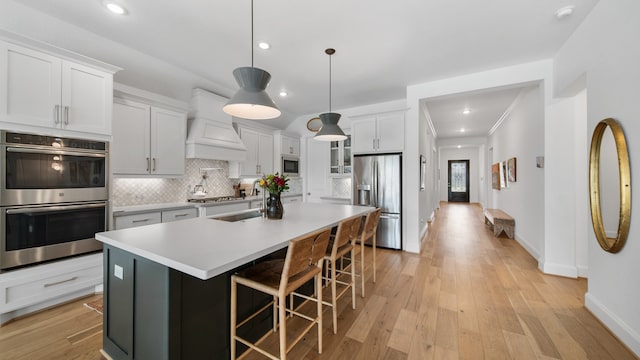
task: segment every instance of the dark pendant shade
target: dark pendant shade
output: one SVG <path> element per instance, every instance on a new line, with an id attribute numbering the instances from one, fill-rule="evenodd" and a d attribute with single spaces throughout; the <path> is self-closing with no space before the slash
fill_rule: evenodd
<path id="1" fill-rule="evenodd" d="M 319 115 L 322 122 L 322 127 L 318 133 L 314 136 L 314 140 L 329 141 L 341 141 L 347 139 L 347 137 L 342 130 L 338 125 L 338 121 L 340 120 L 341 114 L 337 113 L 330 112 L 328 113 L 324 113 Z"/>
<path id="2" fill-rule="evenodd" d="M 265 90 L 270 80 L 271 76 L 268 72 L 259 68 L 251 67 L 241 67 L 234 70 L 233 74 L 240 88 L 232 98 L 227 103 L 223 108 L 224 112 L 235 117 L 255 120 L 272 119 L 281 115 L 281 111 L 277 107 Z"/>

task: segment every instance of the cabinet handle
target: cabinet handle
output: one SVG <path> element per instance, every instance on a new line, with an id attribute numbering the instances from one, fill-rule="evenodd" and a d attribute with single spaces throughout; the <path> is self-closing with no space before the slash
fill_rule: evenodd
<path id="1" fill-rule="evenodd" d="M 290 146 L 290 154 L 293 154 L 293 148 L 294 147 Z"/>
<path id="2" fill-rule="evenodd" d="M 372 148 L 375 149 L 376 147 L 376 139 L 373 139 L 372 142 Z"/>
<path id="3" fill-rule="evenodd" d="M 43 285 L 45 288 L 61 284 L 68 282 L 74 281 L 75 280 L 79 278 L 76 276 L 75 276 L 68 279 L 55 282 L 49 283 L 47 283 Z"/>
<path id="4" fill-rule="evenodd" d="M 188 213 L 184 213 L 182 214 L 177 214 L 175 215 L 176 219 L 178 217 L 182 217 L 190 215 Z"/>
<path id="5" fill-rule="evenodd" d="M 150 158 L 148 157 L 146 158 L 147 166 L 146 171 L 148 172 L 150 169 Z"/>
<path id="6" fill-rule="evenodd" d="M 134 223 L 147 222 L 151 220 L 150 218 L 146 218 L 146 219 L 133 220 L 132 223 Z"/>
<path id="7" fill-rule="evenodd" d="M 153 166 L 152 171 L 155 172 L 156 170 L 156 158 L 153 158 Z"/>
<path id="8" fill-rule="evenodd" d="M 59 105 L 55 105 L 54 108 L 54 114 L 53 112 L 54 118 L 54 124 L 58 124 L 60 121 L 59 116 L 60 118 L 60 107 Z"/>
<path id="9" fill-rule="evenodd" d="M 64 124 L 67 125 L 69 124 L 69 106 L 65 106 L 64 109 Z"/>

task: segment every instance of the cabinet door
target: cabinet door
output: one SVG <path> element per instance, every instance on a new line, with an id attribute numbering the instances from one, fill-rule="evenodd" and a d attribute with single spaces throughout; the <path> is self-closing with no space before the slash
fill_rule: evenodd
<path id="1" fill-rule="evenodd" d="M 185 151 L 186 129 L 186 114 L 160 108 L 152 107 L 151 110 L 151 173 L 161 175 L 180 175 L 184 174 L 185 168 Z"/>
<path id="2" fill-rule="evenodd" d="M 260 174 L 270 174 L 274 172 L 274 165 L 273 152 L 274 154 L 273 136 L 265 134 L 259 134 L 258 162 L 258 169 Z"/>
<path id="3" fill-rule="evenodd" d="M 198 217 L 198 209 L 194 208 L 187 208 L 189 209 L 169 210 L 162 211 L 161 215 L 161 219 L 162 223 L 177 221 L 182 220 L 190 219 Z"/>
<path id="4" fill-rule="evenodd" d="M 330 164 L 329 157 L 330 143 L 323 141 L 316 141 L 310 137 L 306 139 L 307 160 L 306 158 L 306 175 L 303 177 L 306 183 L 307 199 L 308 202 L 321 202 L 320 197 L 329 193 L 328 180 L 328 169 Z"/>
<path id="5" fill-rule="evenodd" d="M 379 115 L 377 119 L 377 132 L 378 136 L 377 151 L 402 151 L 404 147 L 404 113 L 396 113 L 394 114 Z"/>
<path id="6" fill-rule="evenodd" d="M 0 120 L 10 122 L 28 125 L 51 127 L 59 126 L 61 112 L 60 108 L 61 94 L 61 59 L 49 55 L 0 41 L 0 95 Z"/>
<path id="7" fill-rule="evenodd" d="M 148 212 L 150 213 L 145 213 L 129 215 L 126 215 L 114 217 L 114 226 L 115 230 L 130 228 L 161 223 L 161 212 Z"/>
<path id="8" fill-rule="evenodd" d="M 372 116 L 371 118 L 361 119 L 352 122 L 352 149 L 353 153 L 370 152 L 375 150 L 376 146 L 376 119 Z"/>
<path id="9" fill-rule="evenodd" d="M 240 175 L 251 176 L 255 176 L 260 174 L 258 167 L 258 154 L 259 148 L 260 134 L 254 131 L 242 128 L 240 130 L 240 136 L 242 141 L 247 149 L 247 160 L 240 163 L 241 168 Z"/>
<path id="10" fill-rule="evenodd" d="M 94 133 L 106 135 L 111 135 L 111 106 L 113 99 L 112 91 L 113 87 L 113 78 L 111 74 L 66 61 L 62 61 L 62 127 L 69 130 Z"/>
<path id="11" fill-rule="evenodd" d="M 282 136 L 281 140 L 282 144 L 281 153 L 282 155 L 286 155 L 299 157 L 300 153 L 300 142 L 298 138 L 295 138 L 286 136 Z"/>
<path id="12" fill-rule="evenodd" d="M 114 99 L 113 110 L 113 136 L 110 148 L 110 156 L 112 171 L 115 174 L 149 174 L 150 168 L 150 106 L 145 104 L 138 103 L 120 99 Z"/>

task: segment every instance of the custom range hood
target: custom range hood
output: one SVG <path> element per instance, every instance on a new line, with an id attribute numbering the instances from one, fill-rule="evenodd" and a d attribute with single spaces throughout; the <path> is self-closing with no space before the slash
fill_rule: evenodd
<path id="1" fill-rule="evenodd" d="M 195 158 L 235 161 L 245 161 L 247 150 L 232 125 L 232 119 L 230 115 L 224 113 L 222 109 L 227 99 L 207 91 L 197 88 L 192 91 L 188 124 L 188 134 L 186 144 L 186 158 Z"/>

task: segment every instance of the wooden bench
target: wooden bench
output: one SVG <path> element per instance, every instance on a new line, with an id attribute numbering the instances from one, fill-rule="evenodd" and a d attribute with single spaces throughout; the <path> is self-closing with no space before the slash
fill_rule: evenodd
<path id="1" fill-rule="evenodd" d="M 484 210 L 485 224 L 488 224 L 493 231 L 496 237 L 500 235 L 500 233 L 504 231 L 508 238 L 513 239 L 514 237 L 515 224 L 515 220 L 509 215 L 503 211 L 498 209 L 491 209 L 485 208 Z"/>

